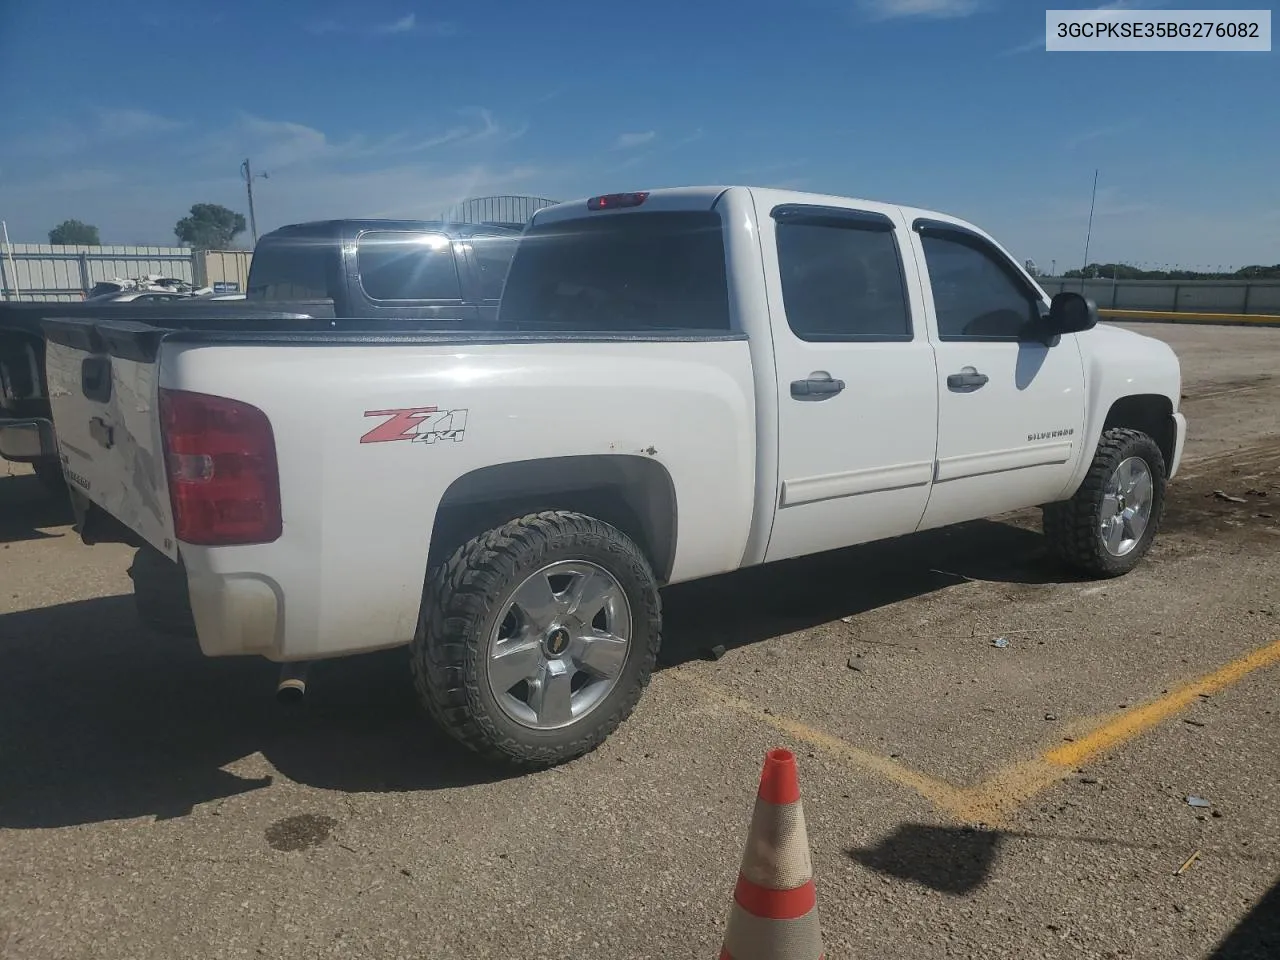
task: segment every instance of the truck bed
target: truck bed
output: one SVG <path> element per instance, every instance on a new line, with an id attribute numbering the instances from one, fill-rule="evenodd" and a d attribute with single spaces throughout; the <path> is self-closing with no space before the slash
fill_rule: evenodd
<path id="1" fill-rule="evenodd" d="M 504 509 L 541 509 L 545 497 L 562 502 L 566 490 L 588 500 L 604 489 L 619 490 L 631 512 L 670 532 L 654 548 L 661 577 L 672 582 L 733 569 L 740 563 L 751 522 L 754 496 L 755 400 L 746 334 L 726 331 L 432 331 L 430 322 L 335 320 L 323 329 L 294 321 L 222 322 L 185 318 L 169 327 L 126 320 L 47 319 L 48 370 L 55 424 L 74 500 L 90 502 L 186 569 L 201 646 L 210 655 L 257 653 L 279 660 L 310 659 L 410 642 L 431 549 L 477 533 L 489 522 L 473 508 L 502 491 Z M 182 535 L 175 528 L 162 422 L 164 397 L 232 398 L 259 411 L 269 427 L 280 492 L 281 531 L 266 541 L 221 546 Z M 680 540 L 674 538 L 678 501 Z"/>

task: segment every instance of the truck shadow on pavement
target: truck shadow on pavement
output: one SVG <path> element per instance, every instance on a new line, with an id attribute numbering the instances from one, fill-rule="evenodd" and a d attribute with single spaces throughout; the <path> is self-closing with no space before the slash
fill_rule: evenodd
<path id="1" fill-rule="evenodd" d="M 1273 960 L 1280 955 L 1280 876 L 1269 890 L 1265 893 L 1235 928 L 1220 942 L 1215 950 L 1206 960 Z"/>
<path id="2" fill-rule="evenodd" d="M 205 659 L 193 640 L 159 636 L 139 626 L 130 596 L 114 596 L 0 615 L 0 828 L 43 828 L 143 816 L 169 818 L 187 815 L 194 806 L 266 787 L 272 777 L 230 772 L 231 765 L 263 773 L 259 752 L 280 775 L 309 786 L 348 792 L 404 792 L 478 784 L 516 775 L 484 763 L 452 742 L 427 719 L 412 688 L 404 649 L 319 663 L 310 674 L 308 700 L 293 708 L 279 706 L 272 696 L 278 667 L 257 658 Z M 1062 573 L 1041 557 L 1041 537 L 1029 530 L 987 521 L 885 544 L 871 545 L 667 590 L 667 663 L 700 656 L 709 644 L 744 645 L 946 587 L 972 577 L 1038 584 L 1061 579 Z"/>
<path id="3" fill-rule="evenodd" d="M 31 540 L 48 539 L 56 535 L 47 533 L 43 529 L 71 523 L 73 519 L 69 498 L 51 495 L 33 473 L 14 475 L 0 476 L 0 544 L 8 544 Z"/>
<path id="4" fill-rule="evenodd" d="M 669 666 L 706 656 L 711 648 L 731 649 L 802 630 L 974 580 L 1014 585 L 1039 585 L 1076 582 L 1079 578 L 1047 556 L 1042 534 L 1025 526 L 985 520 L 753 568 L 718 578 L 670 587 L 664 593 L 664 615 L 667 625 L 663 645 L 662 665 Z"/>
<path id="5" fill-rule="evenodd" d="M 117 595 L 0 616 L 0 789 L 0 828 L 43 828 L 146 816 L 164 819 L 188 815 L 194 806 L 269 786 L 273 779 L 223 770 L 259 752 L 283 775 L 306 785 L 345 791 L 411 791 L 480 783 L 502 775 L 450 743 L 426 720 L 414 697 L 403 650 L 318 664 L 310 682 L 322 692 L 297 707 L 282 707 L 272 698 L 278 667 L 257 658 L 205 659 L 194 641 L 157 635 L 137 625 L 132 597 Z"/>

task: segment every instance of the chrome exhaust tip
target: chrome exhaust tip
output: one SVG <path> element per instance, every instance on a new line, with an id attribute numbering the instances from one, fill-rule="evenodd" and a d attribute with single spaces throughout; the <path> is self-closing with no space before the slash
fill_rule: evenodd
<path id="1" fill-rule="evenodd" d="M 276 701 L 282 704 L 295 704 L 300 702 L 305 698 L 307 683 L 307 676 L 310 666 L 309 660 L 295 663 L 287 663 L 282 665 L 276 692 Z"/>

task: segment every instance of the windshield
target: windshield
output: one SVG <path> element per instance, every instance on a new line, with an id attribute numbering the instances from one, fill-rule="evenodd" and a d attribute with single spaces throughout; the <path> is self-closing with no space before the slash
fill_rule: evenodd
<path id="1" fill-rule="evenodd" d="M 671 330 L 726 330 L 730 325 L 722 225 L 718 212 L 686 211 L 618 214 L 556 222 L 531 228 L 520 242 L 507 279 L 499 315 L 499 325 L 591 331 Z"/>

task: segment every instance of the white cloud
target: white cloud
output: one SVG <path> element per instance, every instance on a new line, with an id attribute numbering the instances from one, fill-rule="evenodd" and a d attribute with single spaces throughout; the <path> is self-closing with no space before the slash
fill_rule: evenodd
<path id="1" fill-rule="evenodd" d="M 980 0 L 861 0 L 861 6 L 869 17 L 874 20 L 884 20 L 915 17 L 930 19 L 951 19 L 967 17 L 977 12 L 981 6 Z"/>
<path id="2" fill-rule="evenodd" d="M 419 22 L 414 12 L 410 12 L 396 19 L 373 24 L 348 22 L 330 18 L 326 18 L 306 23 L 302 26 L 307 32 L 317 35 L 341 34 L 356 35 L 385 36 L 401 34 L 410 34 L 434 37 L 455 37 L 459 32 L 457 25 L 451 22 L 443 21 Z"/>
<path id="3" fill-rule="evenodd" d="M 384 34 L 392 34 L 413 32 L 416 26 L 416 14 L 411 12 L 394 21 L 388 23 L 380 24 L 374 27 L 374 32 Z"/>
<path id="4" fill-rule="evenodd" d="M 182 128 L 185 123 L 138 108 L 99 108 L 88 110 L 89 116 L 75 119 L 55 118 L 46 125 L 27 131 L 5 144 L 6 152 L 19 157 L 39 157 L 50 159 L 81 154 L 90 149 L 114 143 L 151 139 Z"/>
<path id="5" fill-rule="evenodd" d="M 122 138 L 128 138 L 179 129 L 184 125 L 181 121 L 175 120 L 141 109 L 99 109 L 95 111 L 101 133 Z"/>
<path id="6" fill-rule="evenodd" d="M 610 169 L 618 171 L 636 167 L 660 157 L 668 156 L 680 150 L 686 146 L 703 138 L 705 132 L 701 127 L 689 134 L 675 141 L 666 141 L 652 149 L 642 151 L 632 154 Z M 652 135 L 645 142 L 655 139 L 657 135 Z M 614 150 L 618 150 L 619 146 L 615 145 Z"/>
<path id="7" fill-rule="evenodd" d="M 573 180 L 568 163 L 551 171 L 526 162 L 431 163 L 417 162 L 373 165 L 357 171 L 322 165 L 292 168 L 254 186 L 259 234 L 284 224 L 320 219 L 351 217 L 433 218 L 467 197 L 511 193 L 529 193 L 560 198 L 587 194 L 584 185 Z M 247 213 L 244 184 L 233 166 L 210 176 L 190 176 L 175 168 L 72 171 L 24 182 L 6 205 L 5 214 L 13 242 L 44 242 L 46 231 L 63 219 L 74 218 L 97 225 L 105 243 L 174 244 L 173 227 L 195 202 L 213 202 Z M 236 239 L 247 244 L 248 235 Z"/>
<path id="8" fill-rule="evenodd" d="M 23 182 L 23 193 L 45 196 L 60 198 L 112 189 L 124 181 L 124 176 L 121 172 L 92 168 L 59 171 Z"/>
<path id="9" fill-rule="evenodd" d="M 1093 141 L 1105 138 L 1130 129 L 1133 125 L 1128 123 L 1103 126 L 1088 130 L 1067 139 L 1064 144 L 1065 149 L 1075 149 Z"/>
<path id="10" fill-rule="evenodd" d="M 144 149 L 130 149 L 127 156 L 98 155 L 103 130 L 94 122 L 68 122 L 51 130 L 83 130 L 79 149 L 61 161 L 47 157 L 20 159 L 17 167 L 5 164 L 6 214 L 14 240 L 39 241 L 53 224 L 71 216 L 98 225 L 106 242 L 173 243 L 172 226 L 195 202 L 215 202 L 244 212 L 244 186 L 237 173 L 241 159 L 249 155 L 257 172 L 270 173 L 270 179 L 254 188 L 260 232 L 285 223 L 328 217 L 434 217 L 467 196 L 510 192 L 560 196 L 586 194 L 581 184 L 570 182 L 578 158 L 567 156 L 551 170 L 522 161 L 508 146 L 528 128 L 504 122 L 486 107 L 456 111 L 455 122 L 385 133 L 352 132 L 338 135 L 300 121 L 241 114 L 197 137 L 161 137 Z M 103 116 L 116 122 L 115 130 L 165 129 L 164 118 L 150 119 L 141 112 Z"/>
<path id="11" fill-rule="evenodd" d="M 619 150 L 633 149 L 651 142 L 658 136 L 655 130 L 650 130 L 641 132 L 632 132 L 619 134 L 612 147 Z"/>
<path id="12" fill-rule="evenodd" d="M 518 139 L 530 129 L 527 123 L 511 125 L 499 121 L 490 109 L 472 106 L 454 112 L 465 120 L 445 127 L 408 129 L 378 137 L 358 133 L 342 139 L 332 138 L 319 129 L 300 122 L 266 118 L 244 113 L 227 129 L 213 131 L 204 139 L 185 144 L 190 157 L 216 158 L 218 163 L 227 164 L 249 155 L 258 169 L 267 170 L 329 163 L 356 162 L 389 162 L 447 147 L 455 151 L 483 147 L 488 151 Z"/>
<path id="13" fill-rule="evenodd" d="M 1001 52 L 1003 56 L 1022 54 L 1039 50 L 1042 51 L 1046 50 L 1046 37 L 1044 33 L 1041 33 L 1024 43 Z"/>

